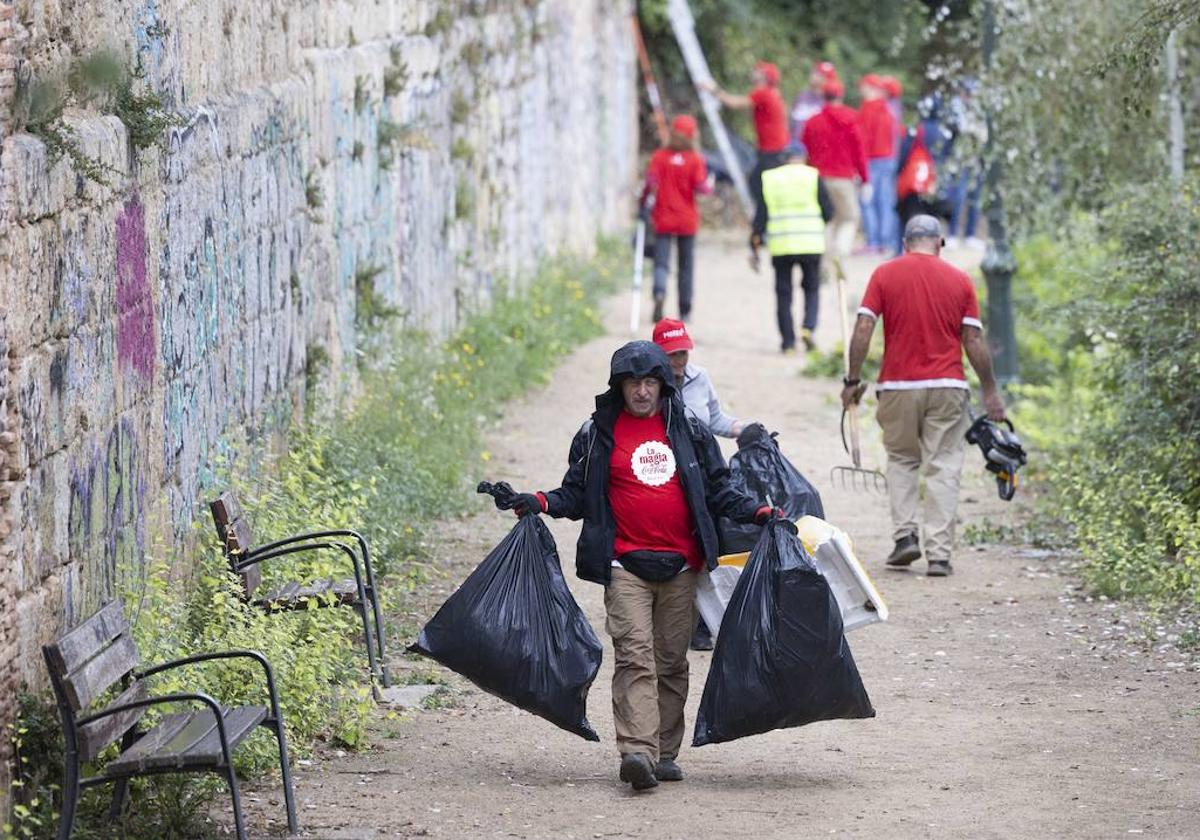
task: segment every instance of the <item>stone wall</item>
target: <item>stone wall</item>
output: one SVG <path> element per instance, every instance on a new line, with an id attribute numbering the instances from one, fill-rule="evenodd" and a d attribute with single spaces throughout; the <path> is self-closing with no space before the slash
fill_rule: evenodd
<path id="1" fill-rule="evenodd" d="M 306 368 L 328 401 L 353 395 L 357 355 L 371 344 L 355 314 L 370 301 L 402 309 L 405 324 L 444 334 L 473 306 L 485 305 L 495 279 L 520 276 L 551 252 L 590 250 L 599 232 L 615 232 L 626 220 L 635 159 L 634 63 L 625 2 L 600 0 L 78 0 L 0 0 L 0 415 L 0 720 L 8 721 L 16 684 L 44 685 L 39 646 L 139 576 L 147 547 L 177 543 L 197 513 L 212 465 L 232 434 L 255 436 L 293 423 L 305 402 Z M 85 152 L 106 167 L 105 184 L 84 177 L 22 128 L 20 86 L 63 70 L 69 61 L 108 46 L 119 50 L 180 119 L 157 148 L 134 152 L 120 118 L 71 108 L 64 116 Z"/>

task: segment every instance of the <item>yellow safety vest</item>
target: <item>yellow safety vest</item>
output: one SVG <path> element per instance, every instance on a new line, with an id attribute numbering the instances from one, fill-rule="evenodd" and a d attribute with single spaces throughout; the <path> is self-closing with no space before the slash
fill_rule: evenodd
<path id="1" fill-rule="evenodd" d="M 768 213 L 767 242 L 769 253 L 773 256 L 805 254 L 823 254 L 825 249 L 825 227 L 818 198 L 818 170 L 810 166 L 798 163 L 784 165 L 762 172 L 762 190 Z"/>

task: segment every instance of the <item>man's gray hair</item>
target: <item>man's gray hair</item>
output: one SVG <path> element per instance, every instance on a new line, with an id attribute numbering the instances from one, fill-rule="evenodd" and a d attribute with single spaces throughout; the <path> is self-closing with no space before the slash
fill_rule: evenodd
<path id="1" fill-rule="evenodd" d="M 904 241 L 926 238 L 942 238 L 943 230 L 940 221 L 931 215 L 921 214 L 910 218 L 904 228 Z"/>

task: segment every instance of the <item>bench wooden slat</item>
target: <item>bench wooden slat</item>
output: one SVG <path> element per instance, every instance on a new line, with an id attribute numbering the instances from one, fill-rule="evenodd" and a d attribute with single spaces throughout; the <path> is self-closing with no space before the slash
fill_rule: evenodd
<path id="1" fill-rule="evenodd" d="M 125 634 L 116 638 L 113 643 L 63 678 L 63 686 L 69 700 L 77 711 L 87 708 L 107 690 L 140 664 L 139 652 L 131 636 Z"/>
<path id="2" fill-rule="evenodd" d="M 142 719 L 148 709 L 142 708 L 123 711 L 80 726 L 78 732 L 81 757 L 83 761 L 91 761 L 106 747 L 120 738 Z M 114 700 L 110 707 L 117 706 L 145 699 L 148 695 L 145 681 L 139 680 L 134 682 Z"/>
<path id="3" fill-rule="evenodd" d="M 260 565 L 255 564 L 245 568 L 238 572 L 242 579 L 243 587 L 246 593 L 247 598 L 253 598 L 254 594 L 262 582 L 262 573 Z"/>
<path id="4" fill-rule="evenodd" d="M 76 670 L 130 627 L 124 615 L 123 606 L 119 601 L 112 601 L 87 620 L 55 642 L 46 647 L 49 658 L 60 676 Z"/>
<path id="5" fill-rule="evenodd" d="M 228 553 L 233 554 L 245 553 L 253 547 L 253 536 L 251 528 L 247 520 L 239 518 L 227 526 L 226 547 Z"/>
<path id="6" fill-rule="evenodd" d="M 104 770 L 105 775 L 115 776 L 155 769 L 210 767 L 222 766 L 223 759 L 215 717 L 210 709 L 170 714 L 156 727 L 124 753 L 106 766 Z M 244 740 L 267 716 L 267 709 L 258 705 L 223 710 L 223 717 L 231 750 Z"/>
<path id="7" fill-rule="evenodd" d="M 223 492 L 214 500 L 210 504 L 210 510 L 214 519 L 218 524 L 227 525 L 239 519 L 245 518 L 239 502 L 234 492 L 228 490 Z"/>

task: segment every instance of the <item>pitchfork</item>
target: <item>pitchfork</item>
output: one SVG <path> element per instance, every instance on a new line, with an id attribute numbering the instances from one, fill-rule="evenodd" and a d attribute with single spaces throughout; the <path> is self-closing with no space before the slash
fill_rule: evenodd
<path id="1" fill-rule="evenodd" d="M 835 466 L 830 473 L 831 483 L 854 492 L 867 492 L 872 491 L 883 494 L 887 492 L 886 476 L 877 469 L 869 470 L 862 467 L 859 429 L 856 403 L 843 410 L 841 421 L 841 435 L 844 448 L 851 457 L 853 466 Z M 835 271 L 837 284 L 838 304 L 843 343 L 843 360 L 845 376 L 849 378 L 850 334 L 849 319 L 846 302 L 846 278 L 844 268 L 840 259 L 834 257 L 832 261 Z M 849 442 L 847 442 L 847 418 L 849 422 Z"/>

